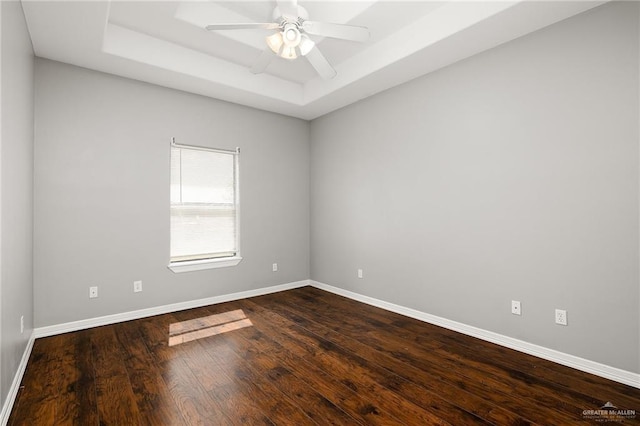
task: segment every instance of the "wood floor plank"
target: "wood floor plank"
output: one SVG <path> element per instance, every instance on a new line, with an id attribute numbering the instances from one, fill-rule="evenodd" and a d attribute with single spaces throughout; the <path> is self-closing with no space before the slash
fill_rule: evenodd
<path id="1" fill-rule="evenodd" d="M 140 321 L 139 331 L 145 340 L 151 358 L 157 366 L 157 374 L 166 385 L 169 393 L 175 405 L 183 418 L 186 425 L 235 424 L 225 413 L 224 407 L 201 385 L 197 375 L 189 365 L 193 353 L 187 347 L 180 345 L 169 347 L 170 325 L 180 322 L 173 314 L 167 314 L 159 317 L 154 317 Z"/>
<path id="2" fill-rule="evenodd" d="M 473 381 L 461 374 L 459 370 L 453 370 L 449 368 L 442 367 L 436 362 L 428 363 L 428 368 L 423 368 L 413 377 L 420 377 L 425 374 L 432 377 L 458 385 L 462 390 L 466 389 L 486 396 L 490 396 L 492 402 L 498 407 L 509 407 L 510 403 L 505 397 L 506 395 L 497 393 L 484 383 L 478 387 L 474 386 Z M 390 349 L 386 343 L 377 341 L 366 336 L 365 330 L 358 329 L 353 332 L 343 332 L 347 339 L 358 340 L 379 353 L 385 354 L 392 357 L 397 360 L 401 361 L 405 365 L 401 370 L 405 370 L 408 366 L 419 367 L 412 359 L 408 359 L 402 350 L 407 346 L 407 342 L 401 342 L 398 347 Z M 341 324 L 333 324 L 336 329 L 343 330 Z M 512 406 L 513 412 L 518 412 L 519 405 Z M 329 318 L 333 316 L 331 312 L 326 312 L 330 314 L 324 317 Z M 532 416 L 533 418 L 539 410 L 536 408 Z M 330 324 L 330 319 L 324 320 Z M 294 305 L 287 305 L 290 309 Z M 298 303 L 295 307 L 299 308 Z"/>
<path id="3" fill-rule="evenodd" d="M 13 425 L 231 425 L 256 424 L 271 425 L 466 425 L 475 424 L 516 425 L 587 424 L 581 411 L 597 409 L 609 401 L 621 409 L 636 410 L 637 417 L 624 419 L 624 424 L 640 424 L 640 390 L 617 383 L 361 303 L 311 287 L 306 287 L 279 293 L 198 308 L 36 340 L 8 424 Z"/>
<path id="4" fill-rule="evenodd" d="M 259 352 L 252 352 L 245 358 L 253 372 L 257 374 L 258 371 L 262 371 L 265 375 L 282 394 L 294 402 L 310 419 L 319 424 L 344 425 L 351 425 L 359 423 L 352 417 L 348 415 L 329 400 L 317 392 L 302 379 L 295 374 L 292 370 L 288 369 L 264 354 Z"/>
<path id="5" fill-rule="evenodd" d="M 381 323 L 375 323 L 376 327 L 364 333 L 362 321 L 351 318 L 344 318 L 339 324 L 334 324 L 341 332 L 364 341 L 373 346 L 386 350 L 398 358 L 427 370 L 432 370 L 434 362 L 438 362 L 443 371 L 455 371 L 469 380 L 480 379 L 492 389 L 493 393 L 511 397 L 515 396 L 536 402 L 536 413 L 540 414 L 562 416 L 568 421 L 575 420 L 586 407 L 598 407 L 603 403 L 576 392 L 568 392 L 549 394 L 549 387 L 544 385 L 534 376 L 503 368 L 498 369 L 472 356 L 473 352 L 461 362 L 460 357 L 437 346 L 424 347 L 413 339 L 407 340 L 397 335 L 396 330 L 383 330 Z M 333 306 L 325 305 L 296 294 L 296 299 L 288 305 L 294 309 L 306 309 L 312 312 L 325 314 L 329 323 L 340 311 Z"/>
<path id="6" fill-rule="evenodd" d="M 287 421 L 296 424 L 307 424 L 312 423 L 311 419 L 307 416 L 294 404 L 286 398 L 274 397 L 280 393 L 262 376 L 255 374 L 248 366 L 246 361 L 237 357 L 230 351 L 223 352 L 219 350 L 207 351 L 208 341 L 199 340 L 199 341 L 186 343 L 193 353 L 200 353 L 204 358 L 218 366 L 224 374 L 231 378 L 243 394 L 248 396 L 255 405 L 259 406 L 270 420 L 277 424 Z M 224 345 L 224 339 L 217 339 L 222 340 Z"/>
<path id="7" fill-rule="evenodd" d="M 359 365 L 360 360 L 346 356 L 345 353 L 336 353 L 338 349 L 329 342 L 317 339 L 317 336 L 310 335 L 293 325 L 288 324 L 277 316 L 269 315 L 269 319 L 275 324 L 275 328 L 279 329 L 280 338 L 287 347 L 298 350 L 300 356 L 313 358 L 314 362 L 326 371 L 344 378 L 359 389 L 366 389 L 367 394 L 381 396 L 378 400 L 378 409 L 386 410 L 395 418 L 402 422 L 416 421 L 426 424 L 451 424 L 434 413 L 400 397 L 371 378 L 366 369 Z M 257 327 L 261 326 L 263 331 L 269 328 L 268 322 L 262 323 L 258 315 L 251 317 Z"/>
<path id="8" fill-rule="evenodd" d="M 145 423 L 152 425 L 173 424 L 186 424 L 185 420 L 176 406 L 166 384 L 163 379 L 158 373 L 158 366 L 150 354 L 139 330 L 139 323 L 131 322 L 126 322 L 115 326 L 117 336 L 122 347 L 125 365 L 135 398 L 136 404 Z"/>
<path id="9" fill-rule="evenodd" d="M 140 321 L 140 332 L 146 344 L 149 351 L 158 363 L 168 361 L 180 356 L 181 352 L 169 346 L 169 332 L 170 324 L 177 321 L 172 315 L 167 314 L 154 317 Z"/>
<path id="10" fill-rule="evenodd" d="M 192 341 L 176 346 L 182 353 L 181 357 L 189 367 L 201 386 L 206 390 L 209 397 L 214 399 L 216 408 L 221 414 L 227 418 L 230 424 L 261 424 L 270 425 L 274 424 L 269 415 L 259 408 L 253 399 L 254 395 L 237 381 L 227 361 L 236 358 L 232 351 L 220 336 L 210 336 L 215 338 L 206 339 L 206 346 L 208 350 L 213 352 L 218 356 L 212 357 L 198 341 Z M 175 313 L 174 329 L 182 326 L 181 324 L 193 317 L 201 318 L 208 317 L 211 313 L 205 308 L 199 308 L 183 313 Z M 220 305 L 225 313 L 229 304 Z M 203 325 L 207 327 L 206 320 Z"/>
<path id="11" fill-rule="evenodd" d="M 343 378 L 339 379 L 326 372 L 309 360 L 302 358 L 293 352 L 289 348 L 282 345 L 271 334 L 267 335 L 254 328 L 253 335 L 245 342 L 252 342 L 268 340 L 270 345 L 266 348 L 262 348 L 254 344 L 245 345 L 234 334 L 228 337 L 234 344 L 235 349 L 241 357 L 250 358 L 252 352 L 266 351 L 265 355 L 274 357 L 283 366 L 291 370 L 308 383 L 320 394 L 354 418 L 359 423 L 370 425 L 397 424 L 402 424 L 374 405 L 371 398 L 367 395 L 362 395 L 348 385 L 349 381 Z"/>
<path id="12" fill-rule="evenodd" d="M 55 424 L 57 400 L 59 385 L 57 372 L 61 362 L 59 339 L 53 338 L 43 338 L 35 342 L 30 357 L 21 386 L 14 405 L 17 409 L 13 410 L 8 423 L 12 425 L 29 426 L 35 424 Z"/>
<path id="13" fill-rule="evenodd" d="M 425 324 L 418 320 L 367 305 L 311 287 L 307 287 L 296 297 L 305 297 L 315 303 L 324 302 L 341 309 L 357 309 L 369 318 L 369 323 L 375 325 L 380 323 L 394 326 L 394 333 L 401 336 L 413 335 L 423 336 L 421 340 L 430 339 L 430 344 L 438 344 L 440 348 L 448 348 L 455 351 L 463 351 L 464 356 L 472 356 L 481 357 L 486 362 L 490 362 L 522 372 L 535 372 L 535 376 L 551 386 L 556 386 L 567 391 L 584 390 L 585 394 L 593 396 L 606 390 L 606 395 L 595 399 L 602 400 L 615 399 L 622 404 L 633 405 L 640 396 L 640 389 L 634 388 L 590 374 L 573 374 L 574 370 L 544 359 L 531 356 L 524 358 L 517 352 L 479 339 L 471 338 L 462 334 L 436 326 L 430 326 L 428 336 L 424 336 Z"/>
<path id="14" fill-rule="evenodd" d="M 445 382 L 442 378 L 429 374 L 384 353 L 374 350 L 370 347 L 354 339 L 346 337 L 327 328 L 317 323 L 306 321 L 292 313 L 281 308 L 277 310 L 297 323 L 303 323 L 305 328 L 336 344 L 352 351 L 368 361 L 367 365 L 376 365 L 394 374 L 385 376 L 380 379 L 387 387 L 399 392 L 404 396 L 419 404 L 424 403 L 424 398 L 430 394 L 438 395 L 442 400 L 441 404 L 447 401 L 455 401 L 458 406 L 468 412 L 472 413 L 490 423 L 501 424 L 532 424 L 532 422 L 517 414 L 506 410 L 495 404 L 488 403 L 481 398 L 457 385 Z M 275 305 L 271 305 L 271 309 L 275 309 Z"/>
<path id="15" fill-rule="evenodd" d="M 167 384 L 173 399 L 187 425 L 205 425 L 209 423 L 211 418 L 221 422 L 220 424 L 224 424 L 224 418 L 221 413 L 221 410 L 214 399 L 207 393 L 201 389 L 196 379 L 183 359 L 177 358 L 172 360 L 166 361 L 160 365 L 161 376 Z"/>
<path id="16" fill-rule="evenodd" d="M 115 326 L 109 327 L 98 327 L 91 332 L 91 347 L 94 363 L 99 421 L 101 425 L 120 425 L 123 419 L 128 419 L 133 424 L 142 424 L 142 420 L 123 360 L 121 348 L 115 333 Z"/>
<path id="17" fill-rule="evenodd" d="M 96 409 L 96 397 L 95 376 L 91 348 L 90 331 L 82 331 L 77 333 L 61 335 L 57 342 L 61 345 L 62 355 L 59 373 L 59 385 L 55 425 L 85 425 L 90 426 L 99 424 L 98 413 Z"/>
<path id="18" fill-rule="evenodd" d="M 279 357 L 267 356 L 279 350 L 274 341 L 269 341 L 263 334 L 250 329 L 248 332 L 224 336 L 224 340 L 237 358 L 242 359 L 255 374 L 264 374 L 280 392 L 294 402 L 311 419 L 320 424 L 345 425 L 362 424 L 339 408 L 328 399 L 319 393 L 307 382 L 308 374 L 297 374 L 285 365 Z M 217 345 L 213 349 L 207 344 L 207 350 L 219 351 Z"/>

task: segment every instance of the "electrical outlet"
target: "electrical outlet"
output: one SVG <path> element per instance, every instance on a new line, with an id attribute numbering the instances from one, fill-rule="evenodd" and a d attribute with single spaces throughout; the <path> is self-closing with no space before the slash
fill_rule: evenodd
<path id="1" fill-rule="evenodd" d="M 363 271 L 362 269 L 358 269 L 357 272 L 357 274 L 358 278 L 362 279 L 363 277 Z"/>
<path id="2" fill-rule="evenodd" d="M 97 298 L 98 296 L 98 288 L 97 286 L 93 286 L 89 288 L 89 298 Z"/>
<path id="3" fill-rule="evenodd" d="M 278 265 L 277 263 L 273 263 L 272 266 L 272 271 L 274 272 L 278 271 Z"/>
<path id="4" fill-rule="evenodd" d="M 521 305 L 520 301 L 518 301 L 512 300 L 511 305 L 511 313 L 515 315 L 521 315 Z"/>
<path id="5" fill-rule="evenodd" d="M 556 309 L 555 312 L 555 323 L 561 325 L 568 325 L 567 317 L 567 313 L 566 310 Z"/>
<path id="6" fill-rule="evenodd" d="M 23 334 L 24 332 L 24 316 L 22 315 L 20 319 L 20 333 Z"/>
<path id="7" fill-rule="evenodd" d="M 142 292 L 142 281 L 134 281 L 133 284 L 133 291 L 136 292 Z"/>

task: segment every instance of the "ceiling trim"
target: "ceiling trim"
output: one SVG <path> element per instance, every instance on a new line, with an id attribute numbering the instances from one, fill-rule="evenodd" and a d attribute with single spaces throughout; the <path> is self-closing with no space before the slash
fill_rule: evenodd
<path id="1" fill-rule="evenodd" d="M 386 29 L 371 27 L 372 41 L 361 46 L 334 44 L 317 39 L 320 47 L 334 53 L 342 45 L 348 54 L 334 64 L 338 74 L 334 79 L 324 80 L 310 72 L 308 64 L 279 60 L 263 74 L 253 75 L 248 69 L 260 52 L 263 36 L 226 31 L 222 34 L 212 34 L 202 29 L 203 23 L 215 19 L 255 21 L 255 15 L 268 11 L 275 2 L 260 2 L 260 11 L 252 12 L 253 4 L 234 1 L 169 3 L 148 1 L 137 3 L 122 1 L 41 1 L 23 0 L 23 8 L 36 55 L 45 58 L 308 120 L 313 119 L 375 94 L 600 5 L 607 1 L 442 1 L 420 8 L 420 2 L 397 2 L 371 1 L 352 3 L 299 1 L 325 19 L 360 25 L 388 25 Z M 417 16 L 385 19 L 381 12 L 395 6 L 420 11 L 424 14 Z M 141 16 L 133 16 L 123 13 L 125 5 Z M 303 81 L 295 74 L 307 75 Z"/>

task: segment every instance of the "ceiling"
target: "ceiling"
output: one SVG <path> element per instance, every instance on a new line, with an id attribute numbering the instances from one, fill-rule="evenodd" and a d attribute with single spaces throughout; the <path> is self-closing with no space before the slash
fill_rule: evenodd
<path id="1" fill-rule="evenodd" d="M 214 23 L 271 22 L 275 1 L 69 1 L 46 1 L 22 0 L 23 6 L 34 49 L 37 56 L 304 119 L 310 120 L 397 85 L 599 5 L 605 1 L 408 1 L 313 1 L 299 0 L 299 4 L 308 10 L 310 20 L 364 26 L 369 28 L 371 40 L 361 43 L 312 36 L 321 51 L 337 71 L 337 76 L 329 80 L 321 79 L 303 57 L 293 60 L 274 58 L 264 73 L 255 75 L 248 71 L 264 50 L 266 32 L 262 30 L 206 31 L 203 26 Z"/>

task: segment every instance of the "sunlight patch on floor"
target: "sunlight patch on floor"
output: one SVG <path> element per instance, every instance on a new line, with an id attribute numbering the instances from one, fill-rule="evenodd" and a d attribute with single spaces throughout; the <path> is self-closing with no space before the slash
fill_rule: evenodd
<path id="1" fill-rule="evenodd" d="M 252 322 L 247 318 L 243 310 L 239 309 L 222 313 L 180 322 L 170 324 L 169 331 L 169 340 L 168 345 L 173 346 L 208 337 L 252 326 Z"/>

